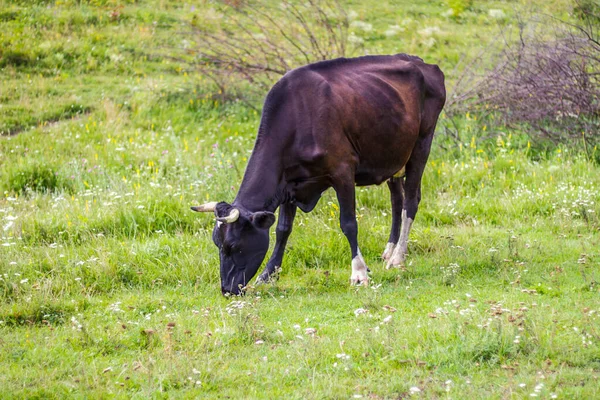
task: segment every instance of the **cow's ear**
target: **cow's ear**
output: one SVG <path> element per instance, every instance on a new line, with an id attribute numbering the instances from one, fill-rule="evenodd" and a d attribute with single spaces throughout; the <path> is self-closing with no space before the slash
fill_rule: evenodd
<path id="1" fill-rule="evenodd" d="M 256 212 L 251 214 L 250 219 L 253 224 L 258 228 L 263 229 L 267 229 L 272 226 L 275 221 L 275 217 L 274 213 L 266 211 L 262 211 L 260 212 Z"/>

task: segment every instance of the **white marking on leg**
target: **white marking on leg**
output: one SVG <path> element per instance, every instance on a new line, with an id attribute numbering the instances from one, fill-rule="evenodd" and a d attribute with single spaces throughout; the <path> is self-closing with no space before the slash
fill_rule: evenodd
<path id="1" fill-rule="evenodd" d="M 357 285 L 361 284 L 368 285 L 368 279 L 367 271 L 368 269 L 359 249 L 357 255 L 357 256 L 353 258 L 352 263 L 352 272 L 350 280 L 352 285 Z"/>
<path id="2" fill-rule="evenodd" d="M 402 224 L 400 238 L 398 244 L 395 248 L 392 256 L 389 260 L 386 268 L 390 269 L 389 268 L 397 266 L 404 266 L 407 251 L 407 247 L 408 239 L 413 221 L 413 219 L 407 217 L 405 208 L 402 212 Z"/>
<path id="3" fill-rule="evenodd" d="M 386 245 L 386 246 L 382 255 L 383 260 L 387 261 L 388 260 L 390 259 L 393 253 L 395 246 L 396 246 L 395 243 L 389 242 Z"/>

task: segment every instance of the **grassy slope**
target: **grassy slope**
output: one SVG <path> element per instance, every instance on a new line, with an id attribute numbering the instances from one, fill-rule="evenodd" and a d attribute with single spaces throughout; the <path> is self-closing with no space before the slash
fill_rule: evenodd
<path id="1" fill-rule="evenodd" d="M 179 18 L 190 18 L 190 7 L 159 1 L 101 5 L 43 4 L 32 6 L 7 2 L 0 16 L 3 61 L 8 51 L 12 54 L 2 70 L 0 130 L 24 132 L 0 139 L 1 232 L 0 265 L 0 397 L 130 396 L 348 398 L 355 394 L 377 398 L 402 397 L 418 386 L 421 397 L 492 398 L 543 396 L 591 398 L 600 396 L 600 333 L 598 329 L 599 168 L 578 152 L 558 149 L 540 158 L 505 131 L 492 133 L 499 140 L 469 143 L 470 138 L 488 135 L 478 121 L 468 118 L 461 122 L 465 145 L 444 152 L 440 136 L 425 175 L 422 205 L 411 238 L 408 272 L 386 271 L 378 258 L 386 241 L 390 221 L 386 187 L 359 189 L 360 246 L 373 271 L 371 288 L 349 288 L 349 259 L 346 242 L 337 225 L 337 204 L 329 191 L 312 214 L 298 216 L 280 282 L 253 289 L 246 298 L 229 300 L 218 294 L 218 256 L 210 240 L 211 218 L 190 214 L 188 206 L 208 198 L 232 200 L 253 142 L 259 115 L 237 104 L 215 105 L 205 83 L 164 59 L 149 57 L 159 46 L 178 43 Z M 373 53 L 403 51 L 439 61 L 453 81 L 453 66 L 463 52 L 476 50 L 499 29 L 486 12 L 501 7 L 511 19 L 513 3 L 480 2 L 458 22 L 441 15 L 447 9 L 442 3 L 418 5 L 350 2 L 349 8 L 374 27 L 370 33 L 360 33 Z M 567 13 L 565 2 L 537 6 L 556 14 Z M 388 38 L 381 33 L 395 23 L 406 27 L 399 36 Z M 418 30 L 438 25 L 435 45 Z M 210 1 L 195 7 L 205 11 Z"/>

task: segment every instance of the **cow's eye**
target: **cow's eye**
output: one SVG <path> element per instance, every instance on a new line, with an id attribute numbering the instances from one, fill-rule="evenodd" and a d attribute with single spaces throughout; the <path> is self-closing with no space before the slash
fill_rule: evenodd
<path id="1" fill-rule="evenodd" d="M 227 255 L 229 255 L 231 252 L 231 244 L 227 243 L 223 243 L 222 248 L 223 253 Z"/>
<path id="2" fill-rule="evenodd" d="M 225 255 L 229 255 L 234 254 L 238 252 L 240 252 L 240 247 L 235 244 L 228 242 L 224 242 L 226 243 L 223 243 L 222 249 Z"/>

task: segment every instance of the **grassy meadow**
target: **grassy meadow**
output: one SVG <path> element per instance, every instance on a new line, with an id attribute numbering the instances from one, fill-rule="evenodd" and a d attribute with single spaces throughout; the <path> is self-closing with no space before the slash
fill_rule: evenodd
<path id="1" fill-rule="evenodd" d="M 181 46 L 183 22 L 215 15 L 215 1 L 188 3 L 164 0 L 0 1 L 0 398 L 367 398 L 371 399 L 422 398 L 600 398 L 600 152 L 581 143 L 544 145 L 514 128 L 490 124 L 469 113 L 457 120 L 461 142 L 452 141 L 445 133 L 450 123 L 443 114 L 423 182 L 422 202 L 410 237 L 407 270 L 386 270 L 380 257 L 390 232 L 391 212 L 386 185 L 357 190 L 360 248 L 372 272 L 370 287 L 350 287 L 350 248 L 338 225 L 338 208 L 334 192 L 327 191 L 312 214 L 298 213 L 278 282 L 250 288 L 245 297 L 225 298 L 220 293 L 218 253 L 211 239 L 213 217 L 192 213 L 188 207 L 209 200 L 234 200 L 258 127 L 260 112 L 236 101 L 221 102 L 211 82 L 165 55 L 165 49 Z M 474 55 L 515 22 L 515 17 L 531 10 L 569 18 L 569 1 L 476 1 L 456 18 L 448 14 L 448 7 L 462 2 L 343 1 L 355 20 L 350 29 L 369 53 L 412 53 L 443 67 L 450 89 L 460 73 L 455 69 L 464 55 Z"/>

